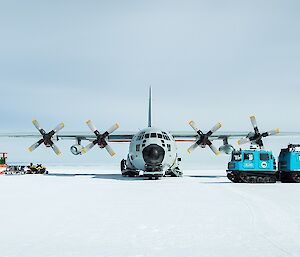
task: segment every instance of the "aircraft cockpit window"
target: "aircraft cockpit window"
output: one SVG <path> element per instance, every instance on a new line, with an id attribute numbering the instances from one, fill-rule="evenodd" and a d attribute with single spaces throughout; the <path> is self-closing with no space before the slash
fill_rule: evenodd
<path id="1" fill-rule="evenodd" d="M 142 140 L 144 136 L 144 135 L 143 131 L 137 138 L 137 140 Z"/>
<path id="2" fill-rule="evenodd" d="M 171 145 L 169 144 L 167 144 L 168 151 L 171 151 Z"/>
<path id="3" fill-rule="evenodd" d="M 136 145 L 136 151 L 140 151 L 140 145 L 138 145 L 140 144 Z"/>
<path id="4" fill-rule="evenodd" d="M 156 138 L 156 133 L 151 133 L 151 138 Z"/>
<path id="5" fill-rule="evenodd" d="M 162 134 L 157 134 L 158 138 L 162 138 Z"/>
<path id="6" fill-rule="evenodd" d="M 149 134 L 145 134 L 145 138 L 149 138 Z"/>

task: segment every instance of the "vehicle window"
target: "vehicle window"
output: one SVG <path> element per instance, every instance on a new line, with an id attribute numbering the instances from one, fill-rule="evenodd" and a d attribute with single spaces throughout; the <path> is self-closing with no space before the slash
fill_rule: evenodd
<path id="1" fill-rule="evenodd" d="M 167 147 L 168 151 L 171 151 L 171 145 L 169 144 L 167 144 Z"/>
<path id="2" fill-rule="evenodd" d="M 244 153 L 244 160 L 247 160 L 252 161 L 254 158 L 253 154 L 249 153 Z"/>
<path id="3" fill-rule="evenodd" d="M 136 145 L 136 151 L 140 151 L 140 145 L 138 145 L 140 144 Z"/>
<path id="4" fill-rule="evenodd" d="M 145 138 L 149 138 L 149 134 L 145 134 Z"/>
<path id="5" fill-rule="evenodd" d="M 241 155 L 239 152 L 238 154 L 234 154 L 232 157 L 232 161 L 241 161 Z"/>
<path id="6" fill-rule="evenodd" d="M 156 138 L 156 133 L 151 133 L 151 138 Z"/>
<path id="7" fill-rule="evenodd" d="M 261 153 L 260 156 L 260 160 L 265 161 L 270 159 L 269 154 L 265 153 Z"/>
<path id="8" fill-rule="evenodd" d="M 162 134 L 157 134 L 158 138 L 162 138 Z"/>

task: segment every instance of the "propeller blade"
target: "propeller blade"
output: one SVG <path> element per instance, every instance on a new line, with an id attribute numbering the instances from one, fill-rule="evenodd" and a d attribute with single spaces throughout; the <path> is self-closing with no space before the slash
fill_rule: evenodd
<path id="1" fill-rule="evenodd" d="M 195 142 L 194 144 L 189 147 L 187 151 L 189 152 L 187 153 L 192 153 L 199 145 Z"/>
<path id="2" fill-rule="evenodd" d="M 85 154 L 86 153 L 95 146 L 94 142 L 91 142 L 91 143 L 84 147 L 81 151 L 81 153 Z"/>
<path id="3" fill-rule="evenodd" d="M 114 125 L 107 130 L 108 134 L 111 134 L 112 133 L 120 127 L 119 123 L 115 123 Z"/>
<path id="4" fill-rule="evenodd" d="M 206 136 L 209 137 L 215 132 L 222 127 L 222 125 L 220 122 L 218 123 L 208 132 L 207 132 Z"/>
<path id="5" fill-rule="evenodd" d="M 244 137 L 246 138 L 243 138 L 237 141 L 237 144 L 240 145 L 245 144 L 250 142 L 250 139 L 248 137 Z"/>
<path id="6" fill-rule="evenodd" d="M 91 120 L 88 120 L 86 123 L 91 130 L 93 132 L 97 131 L 97 129 Z"/>
<path id="7" fill-rule="evenodd" d="M 35 119 L 33 120 L 32 121 L 33 124 L 37 129 L 38 130 L 40 131 L 42 129 L 37 120 Z"/>
<path id="8" fill-rule="evenodd" d="M 56 154 L 57 155 L 61 155 L 61 152 L 57 146 L 53 143 L 52 145 L 51 143 L 51 147 Z"/>
<path id="9" fill-rule="evenodd" d="M 35 150 L 36 148 L 42 144 L 44 140 L 42 139 L 41 139 L 35 143 L 28 148 L 28 151 L 31 152 Z"/>
<path id="10" fill-rule="evenodd" d="M 216 124 L 210 131 L 213 133 L 215 132 L 222 127 L 222 125 L 220 122 Z"/>
<path id="11" fill-rule="evenodd" d="M 251 116 L 250 119 L 255 132 L 257 135 L 259 132 L 259 130 L 257 124 L 256 117 L 255 116 Z"/>
<path id="12" fill-rule="evenodd" d="M 275 135 L 280 133 L 280 129 L 276 128 L 278 129 L 268 131 L 267 133 L 266 131 L 268 137 L 269 136 Z"/>
<path id="13" fill-rule="evenodd" d="M 189 124 L 197 133 L 199 130 L 195 122 L 191 120 L 190 122 L 189 120 Z"/>
<path id="14" fill-rule="evenodd" d="M 64 129 L 64 123 L 62 122 L 59 124 L 53 129 L 54 133 L 56 133 L 62 129 L 63 127 Z"/>
<path id="15" fill-rule="evenodd" d="M 255 116 L 251 116 L 250 118 L 252 125 L 254 128 L 257 127 L 257 123 L 256 118 Z"/>
<path id="16" fill-rule="evenodd" d="M 109 154 L 113 157 L 113 156 L 117 154 L 113 151 L 113 149 L 108 145 L 106 145 L 105 148 Z"/>
<path id="17" fill-rule="evenodd" d="M 212 144 L 209 145 L 209 146 L 211 150 L 216 154 L 214 155 L 218 155 L 217 156 L 221 154 L 221 152 Z"/>

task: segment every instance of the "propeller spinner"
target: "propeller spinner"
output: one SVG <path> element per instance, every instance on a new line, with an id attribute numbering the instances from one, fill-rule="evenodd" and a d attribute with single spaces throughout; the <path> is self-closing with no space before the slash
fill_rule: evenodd
<path id="1" fill-rule="evenodd" d="M 63 128 L 64 128 L 64 123 L 61 123 L 57 125 L 54 129 L 47 133 L 46 132 L 40 125 L 37 120 L 33 120 L 32 122 L 33 124 L 41 134 L 42 136 L 42 138 L 34 144 L 28 148 L 28 151 L 31 152 L 33 151 L 43 143 L 44 143 L 46 147 L 51 147 L 56 154 L 60 156 L 61 152 L 58 147 L 54 144 L 52 140 L 54 135 Z"/>
<path id="2" fill-rule="evenodd" d="M 207 144 L 213 152 L 217 155 L 221 154 L 220 153 L 220 152 L 212 143 L 209 139 L 209 137 L 219 129 L 222 127 L 221 123 L 217 123 L 212 129 L 205 134 L 200 130 L 194 121 L 190 121 L 189 124 L 196 132 L 199 136 L 195 143 L 188 148 L 188 152 L 190 153 L 200 146 L 200 147 L 205 148 Z"/>
<path id="3" fill-rule="evenodd" d="M 260 133 L 258 128 L 256 118 L 255 116 L 251 116 L 250 118 L 252 125 L 254 129 L 254 133 L 252 132 L 250 132 L 248 136 L 237 141 L 239 145 L 249 143 L 255 144 L 262 148 L 264 147 L 262 139 L 266 137 L 280 133 L 280 131 L 278 128 L 273 130 L 268 131 L 263 133 Z"/>
<path id="4" fill-rule="evenodd" d="M 105 148 L 110 155 L 113 156 L 116 154 L 113 150 L 108 144 L 107 141 L 106 142 L 108 136 L 120 127 L 119 123 L 116 123 L 106 131 L 102 134 L 100 133 L 90 119 L 86 123 L 91 130 L 96 136 L 96 139 L 82 149 L 81 153 L 86 153 L 91 149 L 97 144 L 100 148 Z"/>

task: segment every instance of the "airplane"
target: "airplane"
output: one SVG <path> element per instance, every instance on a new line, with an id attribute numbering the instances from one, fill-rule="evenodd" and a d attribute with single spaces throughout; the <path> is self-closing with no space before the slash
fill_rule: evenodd
<path id="1" fill-rule="evenodd" d="M 43 143 L 46 147 L 51 147 L 56 154 L 60 156 L 61 152 L 54 142 L 60 139 L 68 139 L 75 140 L 75 144 L 70 147 L 71 153 L 75 155 L 85 154 L 97 145 L 101 149 L 105 149 L 112 157 L 116 154 L 108 143 L 111 142 L 126 142 L 130 143 L 127 158 L 121 161 L 121 172 L 123 176 L 133 177 L 140 176 L 141 171 L 144 177 L 153 178 L 157 179 L 164 176 L 181 177 L 183 174 L 179 166 L 181 159 L 178 155 L 177 147 L 177 143 L 182 142 L 192 142 L 193 144 L 187 149 L 190 154 L 198 147 L 203 148 L 209 147 L 216 156 L 222 153 L 230 155 L 235 149 L 227 140 L 231 139 L 244 137 L 238 143 L 243 144 L 249 142 L 260 145 L 260 139 L 267 136 L 279 134 L 279 128 L 262 134 L 256 133 L 256 134 L 245 132 L 216 132 L 223 126 L 219 122 L 206 133 L 201 130 L 194 121 L 188 121 L 193 131 L 189 132 L 171 132 L 157 128 L 152 126 L 152 91 L 150 86 L 149 90 L 148 123 L 147 127 L 135 133 L 114 133 L 120 126 L 118 122 L 101 134 L 90 119 L 85 123 L 94 134 L 78 133 L 74 133 L 58 134 L 64 127 L 64 123 L 58 124 L 54 129 L 47 133 L 40 125 L 37 120 L 33 120 L 32 123 L 43 137 L 27 149 L 32 152 Z M 0 136 L 13 137 L 30 137 L 34 138 L 39 135 L 31 133 L 29 134 L 2 134 Z M 212 142 L 216 140 L 220 140 L 224 143 L 217 149 Z M 254 115 L 251 119 L 251 121 L 255 131 L 257 132 L 257 124 Z M 81 145 L 82 141 L 87 141 L 90 143 L 85 146 Z"/>

